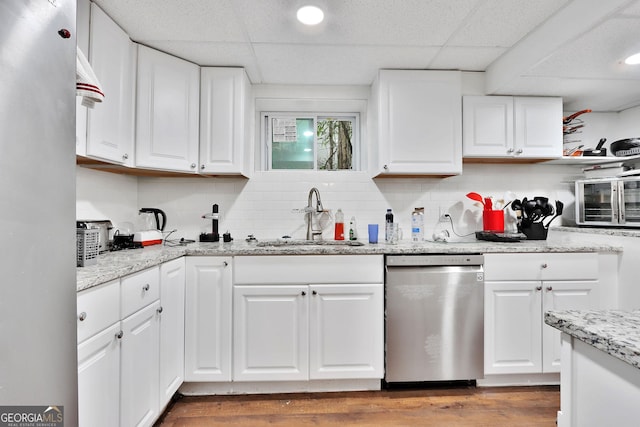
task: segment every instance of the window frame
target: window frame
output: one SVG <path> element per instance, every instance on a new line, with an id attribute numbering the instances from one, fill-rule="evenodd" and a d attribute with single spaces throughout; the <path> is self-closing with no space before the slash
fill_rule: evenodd
<path id="1" fill-rule="evenodd" d="M 302 111 L 260 111 L 261 139 L 261 163 L 263 171 L 286 171 L 301 172 L 305 171 L 326 172 L 346 172 L 361 171 L 361 150 L 360 113 L 355 111 L 346 112 Z M 313 155 L 313 169 L 272 169 L 272 135 L 271 128 L 273 118 L 294 119 L 312 119 L 314 124 Z M 318 138 L 317 131 L 318 121 L 327 118 L 352 122 L 352 134 L 351 138 L 352 150 L 352 160 L 350 169 L 318 169 Z"/>

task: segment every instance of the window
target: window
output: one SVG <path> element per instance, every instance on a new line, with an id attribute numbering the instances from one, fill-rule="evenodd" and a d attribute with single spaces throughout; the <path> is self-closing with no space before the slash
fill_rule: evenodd
<path id="1" fill-rule="evenodd" d="M 354 114 L 278 113 L 263 113 L 262 116 L 265 141 L 264 145 L 266 154 L 265 161 L 267 170 L 358 170 L 358 138 L 359 116 Z"/>

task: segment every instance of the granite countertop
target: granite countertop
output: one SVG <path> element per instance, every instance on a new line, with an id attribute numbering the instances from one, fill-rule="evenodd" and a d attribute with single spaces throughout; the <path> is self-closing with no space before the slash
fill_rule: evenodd
<path id="1" fill-rule="evenodd" d="M 640 310 L 627 311 L 621 310 L 565 310 L 561 311 L 552 311 L 545 313 L 545 322 L 549 325 L 635 367 L 640 369 Z"/>
<path id="2" fill-rule="evenodd" d="M 606 235 L 610 236 L 633 237 L 640 237 L 640 229 L 636 228 L 629 228 L 597 227 L 587 226 L 583 227 L 577 226 L 559 226 L 552 229 L 552 230 L 565 232 L 580 233 L 585 234 Z"/>
<path id="3" fill-rule="evenodd" d="M 462 242 L 419 242 L 402 241 L 396 245 L 366 243 L 360 246 L 338 245 L 309 245 L 259 246 L 255 243 L 248 243 L 241 241 L 210 243 L 194 243 L 184 246 L 170 247 L 160 245 L 100 254 L 96 265 L 77 268 L 77 291 L 81 291 L 160 264 L 182 256 L 226 256 L 249 255 L 337 255 L 392 254 L 427 254 L 494 253 L 571 252 L 620 252 L 623 248 L 600 243 L 590 242 L 585 235 L 558 232 L 549 234 L 548 240 L 505 243 L 471 240 Z"/>

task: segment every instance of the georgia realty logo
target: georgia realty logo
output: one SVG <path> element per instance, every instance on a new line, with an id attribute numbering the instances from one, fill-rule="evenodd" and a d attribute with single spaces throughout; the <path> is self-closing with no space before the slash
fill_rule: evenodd
<path id="1" fill-rule="evenodd" d="M 0 427 L 64 427 L 64 419 L 63 406 L 6 406 L 0 408 Z"/>

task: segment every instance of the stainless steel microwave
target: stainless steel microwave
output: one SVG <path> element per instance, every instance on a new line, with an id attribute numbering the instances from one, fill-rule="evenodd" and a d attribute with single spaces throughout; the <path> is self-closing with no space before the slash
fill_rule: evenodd
<path id="1" fill-rule="evenodd" d="M 579 180 L 575 182 L 576 208 L 576 224 L 581 225 L 627 227 L 640 227 L 640 177 L 626 177 L 622 178 L 610 178 Z"/>

